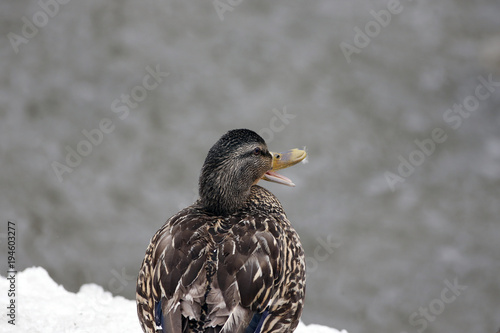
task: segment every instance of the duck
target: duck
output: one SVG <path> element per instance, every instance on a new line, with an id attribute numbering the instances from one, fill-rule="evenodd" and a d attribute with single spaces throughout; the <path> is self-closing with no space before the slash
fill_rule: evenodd
<path id="1" fill-rule="evenodd" d="M 305 150 L 293 149 L 279 153 L 270 152 L 263 138 L 254 131 L 247 129 L 233 129 L 223 135 L 209 150 L 199 175 L 199 199 L 170 218 L 152 237 L 137 277 L 136 294 L 137 313 L 143 332 L 148 333 L 182 333 L 186 332 L 243 333 L 294 332 L 302 313 L 306 286 L 306 260 L 299 236 L 289 221 L 279 200 L 268 190 L 256 184 L 262 180 L 293 187 L 295 183 L 276 171 L 296 164 L 304 160 L 307 155 Z"/>

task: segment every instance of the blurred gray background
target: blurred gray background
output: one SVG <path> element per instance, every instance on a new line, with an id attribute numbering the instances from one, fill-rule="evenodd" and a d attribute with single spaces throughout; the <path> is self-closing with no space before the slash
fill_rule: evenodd
<path id="1" fill-rule="evenodd" d="M 137 272 L 150 238 L 169 216 L 196 200 L 198 174 L 208 149 L 226 130 L 244 127 L 260 132 L 274 151 L 307 146 L 310 161 L 282 172 L 296 182 L 297 188 L 262 183 L 278 196 L 303 241 L 309 265 L 307 299 L 303 320 L 359 332 L 496 332 L 500 326 L 500 113 L 500 81 L 500 2 L 495 0 L 427 1 L 394 0 L 318 1 L 224 1 L 152 1 L 91 0 L 50 2 L 4 0 L 0 2 L 1 47 L 0 52 L 0 205 L 2 225 L 15 220 L 17 231 L 17 267 L 42 266 L 65 288 L 76 292 L 83 283 L 96 283 L 113 292 L 133 299 Z M 441 128 L 435 136 L 440 142 L 430 143 L 434 129 Z M 1 260 L 1 272 L 6 272 L 6 260 Z M 470 103 L 460 111 L 454 105 Z M 354 52 L 346 57 L 341 47 Z M 420 149 L 414 140 L 426 143 Z M 91 133 L 94 144 L 83 133 Z"/>

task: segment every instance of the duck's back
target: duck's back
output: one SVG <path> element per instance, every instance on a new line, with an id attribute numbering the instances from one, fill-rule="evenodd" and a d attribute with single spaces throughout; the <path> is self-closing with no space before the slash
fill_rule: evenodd
<path id="1" fill-rule="evenodd" d="M 207 213 L 196 203 L 175 215 L 154 235 L 148 248 L 138 277 L 137 292 L 138 314 L 144 331 L 150 333 L 163 328 L 163 332 L 290 332 L 296 327 L 302 310 L 305 287 L 305 263 L 303 251 L 298 236 L 291 226 L 279 202 L 270 192 L 259 186 L 253 186 L 247 204 L 239 211 L 228 216 L 214 216 Z"/>

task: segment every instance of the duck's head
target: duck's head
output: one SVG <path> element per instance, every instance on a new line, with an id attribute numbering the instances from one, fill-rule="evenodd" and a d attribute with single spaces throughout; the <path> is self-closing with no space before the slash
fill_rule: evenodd
<path id="1" fill-rule="evenodd" d="M 228 132 L 219 139 L 210 149 L 203 166 L 199 180 L 199 186 L 200 202 L 206 210 L 218 215 L 230 214 L 238 210 L 245 202 L 250 192 L 250 188 L 262 179 L 290 186 L 295 186 L 291 180 L 275 172 L 275 171 L 295 164 L 303 160 L 306 156 L 306 151 L 297 149 L 293 149 L 283 153 L 273 153 L 269 151 L 265 142 L 257 133 L 247 129 L 236 129 Z"/>

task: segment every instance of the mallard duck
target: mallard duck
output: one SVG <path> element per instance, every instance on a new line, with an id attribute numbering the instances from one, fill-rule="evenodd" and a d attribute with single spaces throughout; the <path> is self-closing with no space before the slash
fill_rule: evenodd
<path id="1" fill-rule="evenodd" d="M 293 149 L 283 153 L 270 153 L 263 138 L 249 129 L 230 130 L 219 139 L 209 151 L 202 168 L 199 180 L 199 198 L 195 203 L 172 216 L 153 236 L 147 250 L 138 276 L 136 294 L 138 318 L 144 332 L 149 333 L 213 332 L 234 333 L 294 332 L 302 312 L 305 293 L 305 262 L 304 253 L 298 235 L 291 225 L 279 201 L 271 192 L 256 184 L 262 179 L 290 186 L 295 186 L 290 179 L 275 172 L 280 169 L 296 164 L 306 157 L 305 150 Z"/>

